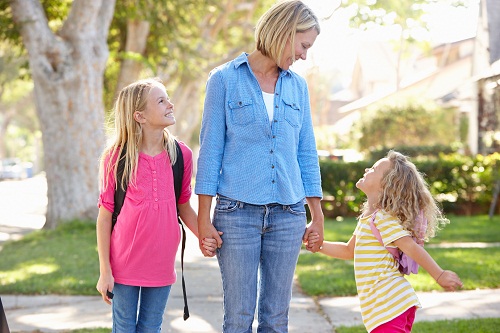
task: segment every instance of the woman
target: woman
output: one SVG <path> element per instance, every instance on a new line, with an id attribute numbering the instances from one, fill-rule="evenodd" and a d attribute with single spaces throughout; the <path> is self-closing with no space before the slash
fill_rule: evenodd
<path id="1" fill-rule="evenodd" d="M 257 48 L 250 54 L 245 53 L 212 71 L 207 81 L 195 191 L 199 195 L 198 228 L 201 248 L 204 238 L 218 240 L 217 256 L 222 277 L 224 300 L 223 332 L 251 332 L 257 300 L 259 332 L 288 332 L 288 315 L 294 272 L 302 242 L 313 231 L 318 233 L 322 240 L 324 218 L 320 204 L 322 193 L 318 159 L 310 111 L 309 98 L 306 81 L 289 68 L 298 59 L 305 59 L 320 32 L 318 20 L 312 11 L 300 1 L 286 1 L 273 6 L 258 21 L 255 34 Z M 305 200 L 310 208 L 312 220 L 306 230 Z M 217 197 L 212 226 L 209 216 L 213 196 Z M 321 245 L 319 241 L 307 249 L 316 253 Z M 223 232 L 222 239 L 216 230 Z"/>

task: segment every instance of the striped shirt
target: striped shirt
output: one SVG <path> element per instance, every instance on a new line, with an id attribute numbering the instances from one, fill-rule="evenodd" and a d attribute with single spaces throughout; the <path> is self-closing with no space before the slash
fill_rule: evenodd
<path id="1" fill-rule="evenodd" d="M 354 266 L 356 283 L 363 321 L 369 333 L 378 326 L 395 318 L 413 306 L 421 307 L 418 299 L 413 288 L 398 269 L 398 264 L 392 255 L 379 242 L 371 232 L 369 221 L 370 216 L 360 218 L 357 226 L 354 232 L 356 239 L 354 254 Z M 392 242 L 409 234 L 400 224 L 398 219 L 379 209 L 374 222 L 381 235 L 384 245 L 395 246 Z"/>
<path id="2" fill-rule="evenodd" d="M 211 71 L 206 86 L 206 93 L 200 138 L 200 147 L 195 188 L 195 194 L 215 196 L 217 193 L 246 203 L 258 205 L 277 203 L 285 205 L 294 204 L 307 197 L 322 197 L 320 170 L 313 129 L 308 90 L 305 79 L 290 70 L 280 70 L 272 100 L 274 111 L 270 120 L 259 84 L 249 65 L 247 55 L 244 53 L 235 59 Z"/>

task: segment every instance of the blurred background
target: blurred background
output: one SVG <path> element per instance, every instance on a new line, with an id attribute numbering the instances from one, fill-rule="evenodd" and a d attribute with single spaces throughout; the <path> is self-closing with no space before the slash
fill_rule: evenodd
<path id="1" fill-rule="evenodd" d="M 332 1 L 306 0 L 320 19 L 322 30 L 306 61 L 299 61 L 291 68 L 305 77 L 308 83 L 325 195 L 325 211 L 333 217 L 356 214 L 362 198 L 353 185 L 367 166 L 391 149 L 397 149 L 412 157 L 427 176 L 433 192 L 447 211 L 459 214 L 496 213 L 500 183 L 498 168 L 500 136 L 500 2 L 495 0 L 340 0 Z M 170 130 L 192 148 L 196 156 L 206 78 L 212 68 L 254 49 L 253 29 L 258 17 L 275 1 L 239 0 L 157 0 L 89 1 L 47 0 L 36 1 L 0 0 L 0 179 L 4 181 L 41 176 L 46 177 L 48 198 L 45 228 L 52 228 L 71 219 L 94 219 L 97 213 L 99 155 L 112 132 L 112 107 L 117 91 L 141 77 L 158 76 L 163 80 L 175 105 L 177 124 Z"/>

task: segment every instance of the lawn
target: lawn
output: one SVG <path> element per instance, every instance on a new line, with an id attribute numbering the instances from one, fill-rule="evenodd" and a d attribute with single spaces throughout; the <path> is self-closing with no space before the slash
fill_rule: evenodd
<path id="1" fill-rule="evenodd" d="M 95 230 L 95 223 L 76 221 L 62 225 L 55 230 L 46 230 L 36 231 L 17 241 L 6 242 L 0 252 L 0 294 L 51 294 L 74 295 L 96 295 L 95 286 L 99 274 Z M 500 288 L 500 269 L 497 264 L 500 258 L 500 246 L 486 248 L 426 248 L 436 261 L 444 267 L 455 271 L 461 276 L 465 289 L 486 288 Z M 297 276 L 304 292 L 313 296 L 334 296 L 355 295 L 356 291 L 353 273 L 353 262 L 333 259 L 320 254 L 312 254 L 306 251 L 299 258 Z M 491 221 L 487 216 L 459 217 L 452 216 L 450 225 L 446 226 L 431 243 L 476 242 L 500 242 L 500 216 L 495 216 Z M 444 332 L 477 332 L 482 333 L 497 332 L 500 324 L 500 319 L 475 319 L 416 323 L 412 332 L 419 333 Z M 325 238 L 329 240 L 348 241 L 356 224 L 355 219 L 351 218 L 341 221 L 329 220 L 325 221 Z M 433 281 L 425 271 L 421 270 L 419 274 L 410 276 L 409 279 L 416 290 L 440 290 L 439 286 Z M 366 332 L 363 326 L 335 328 L 338 333 Z M 108 328 L 75 330 L 70 333 L 100 333 L 109 332 Z"/>
<path id="2" fill-rule="evenodd" d="M 74 295 L 96 295 L 95 286 L 99 273 L 95 231 L 95 223 L 76 221 L 64 224 L 55 230 L 40 230 L 27 235 L 22 240 L 5 243 L 0 253 L 0 294 L 51 294 Z M 498 264 L 500 257 L 500 247 L 484 248 L 459 248 L 443 249 L 426 248 L 439 264 L 448 269 L 456 271 L 461 277 L 464 283 L 464 289 L 487 288 L 500 288 L 500 268 Z M 333 259 L 320 254 L 312 254 L 305 252 L 299 259 L 297 275 L 304 292 L 310 295 L 333 296 L 355 295 L 356 291 L 354 282 L 352 262 Z M 490 221 L 486 215 L 474 217 L 450 217 L 452 222 L 441 231 L 433 242 L 500 242 L 500 215 Z M 355 218 L 342 221 L 327 220 L 325 224 L 325 238 L 329 240 L 347 241 L 355 227 Z M 439 286 L 422 269 L 419 274 L 410 276 L 411 283 L 418 290 L 439 290 Z"/>
<path id="3" fill-rule="evenodd" d="M 500 267 L 497 263 L 500 259 L 500 246 L 484 248 L 425 248 L 430 254 L 443 268 L 455 271 L 461 278 L 464 284 L 463 289 L 468 290 L 479 288 L 500 288 Z M 346 261 L 330 258 L 324 255 L 305 252 L 300 256 L 297 271 L 297 276 L 300 284 L 305 293 L 316 296 L 343 296 L 356 295 L 353 267 L 353 261 Z M 457 216 L 450 216 L 450 224 L 446 225 L 429 244 L 464 242 L 500 242 L 500 216 L 496 216 L 491 220 L 486 216 L 475 216 L 471 217 Z M 325 239 L 335 241 L 347 241 L 351 236 L 357 221 L 353 218 L 348 218 L 340 221 L 328 219 L 325 223 Z M 421 268 L 418 275 L 410 275 L 408 279 L 417 291 L 441 290 L 440 286 L 436 284 L 426 271 Z"/>
<path id="4" fill-rule="evenodd" d="M 485 319 L 459 320 L 448 320 L 428 322 L 416 322 L 412 329 L 412 333 L 434 333 L 438 332 L 461 333 L 494 333 L 499 332 L 500 318 L 487 318 Z M 366 333 L 364 326 L 356 326 L 352 327 L 338 327 L 335 329 L 337 333 Z"/>

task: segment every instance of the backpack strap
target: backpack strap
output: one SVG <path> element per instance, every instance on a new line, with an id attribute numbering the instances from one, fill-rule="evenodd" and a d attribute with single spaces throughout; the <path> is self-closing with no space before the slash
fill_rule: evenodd
<path id="1" fill-rule="evenodd" d="M 113 231 L 115 225 L 119 214 L 123 205 L 125 198 L 128 183 L 123 184 L 123 189 L 122 186 L 122 178 L 125 167 L 126 155 L 126 146 L 124 143 L 122 151 L 119 158 L 117 169 L 116 180 L 116 184 L 117 184 L 114 196 L 114 210 L 112 216 L 112 227 L 111 231 Z"/>
<path id="2" fill-rule="evenodd" d="M 384 244 L 379 231 L 375 225 L 374 223 L 376 215 L 378 211 L 377 209 L 372 215 L 369 221 L 370 221 L 370 227 L 373 234 L 377 239 L 380 243 L 383 246 L 397 259 L 395 260 L 399 260 L 400 254 L 398 249 L 393 247 L 386 247 Z"/>
<path id="3" fill-rule="evenodd" d="M 174 184 L 174 189 L 176 200 L 177 214 L 177 218 L 182 230 L 181 266 L 182 276 L 182 284 L 184 303 L 184 312 L 183 317 L 185 321 L 189 318 L 189 314 L 184 276 L 184 256 L 186 240 L 186 232 L 179 215 L 178 202 L 182 191 L 182 187 L 184 172 L 184 161 L 182 151 L 179 143 L 176 139 L 175 141 L 177 156 L 176 162 L 172 165 Z M 128 185 L 127 183 L 123 184 L 124 189 L 122 189 L 122 183 L 121 181 L 125 166 L 126 146 L 124 145 L 118 162 L 116 179 L 117 187 L 114 196 L 114 211 L 112 215 L 112 231 L 115 225 L 125 199 L 126 191 Z"/>
<path id="4" fill-rule="evenodd" d="M 182 151 L 180 145 L 176 139 L 175 141 L 177 153 L 177 157 L 176 161 L 172 167 L 173 171 L 174 181 L 174 189 L 176 198 L 178 223 L 180 224 L 182 231 L 181 263 L 181 270 L 182 286 L 184 302 L 184 308 L 183 319 L 186 320 L 189 318 L 189 313 L 184 275 L 184 256 L 186 241 L 186 232 L 183 224 L 180 219 L 178 207 L 178 203 L 182 190 L 182 185 L 184 173 L 184 161 Z"/>

